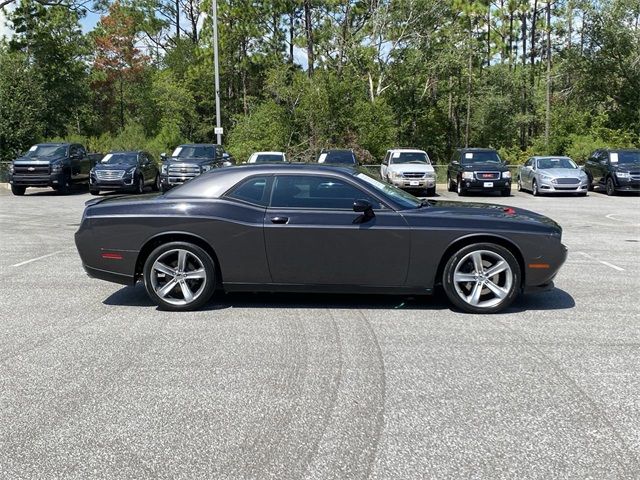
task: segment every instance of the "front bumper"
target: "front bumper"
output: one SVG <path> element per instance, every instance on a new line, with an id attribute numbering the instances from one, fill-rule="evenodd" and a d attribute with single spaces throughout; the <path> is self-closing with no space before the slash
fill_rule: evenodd
<path id="1" fill-rule="evenodd" d="M 90 188 L 96 190 L 135 190 L 134 180 L 133 176 L 128 178 L 125 176 L 124 178 L 112 180 L 99 180 L 92 176 L 90 178 Z"/>
<path id="2" fill-rule="evenodd" d="M 22 187 L 58 187 L 64 183 L 64 176 L 63 172 L 57 172 L 55 173 L 37 175 L 21 174 L 9 174 L 8 181 L 11 185 Z"/>
<path id="3" fill-rule="evenodd" d="M 436 182 L 435 177 L 413 178 L 393 177 L 389 179 L 391 184 L 399 188 L 406 189 L 417 189 L 432 188 L 436 186 Z"/>
<path id="4" fill-rule="evenodd" d="M 615 187 L 615 191 L 630 192 L 640 192 L 640 180 L 630 179 L 632 180 L 626 179 L 617 178 L 617 184 Z"/>
<path id="5" fill-rule="evenodd" d="M 501 179 L 494 180 L 476 180 L 478 179 L 469 180 L 461 179 L 462 184 L 467 191 L 474 192 L 490 192 L 501 191 L 506 190 L 511 188 L 511 179 Z"/>
<path id="6" fill-rule="evenodd" d="M 549 180 L 540 180 L 538 190 L 539 193 L 584 193 L 588 191 L 588 179 L 578 184 L 556 184 Z"/>

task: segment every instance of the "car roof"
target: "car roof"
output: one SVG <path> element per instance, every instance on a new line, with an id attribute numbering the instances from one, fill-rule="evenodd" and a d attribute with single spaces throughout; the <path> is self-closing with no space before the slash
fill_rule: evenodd
<path id="1" fill-rule="evenodd" d="M 208 147 L 215 146 L 219 146 L 218 144 L 212 143 L 189 143 L 187 144 L 182 144 L 177 146 L 180 147 L 186 147 L 201 146 Z"/>
<path id="2" fill-rule="evenodd" d="M 59 142 L 53 142 L 49 143 L 39 143 L 35 145 L 37 146 L 67 146 L 72 145 L 71 143 Z"/>
<path id="3" fill-rule="evenodd" d="M 497 150 L 492 148 L 485 148 L 467 147 L 457 148 L 458 152 L 459 151 L 478 152 L 485 151 L 497 152 Z"/>
<path id="4" fill-rule="evenodd" d="M 418 149 L 410 148 L 393 148 L 388 150 L 388 152 L 398 152 L 417 153 L 427 153 L 425 152 L 427 151 Z"/>
<path id="5" fill-rule="evenodd" d="M 257 151 L 259 152 L 255 152 L 251 155 L 284 155 L 284 152 L 278 151 Z"/>
<path id="6" fill-rule="evenodd" d="M 601 151 L 608 152 L 640 152 L 640 149 L 634 148 L 604 148 L 606 149 L 601 149 Z"/>
<path id="7" fill-rule="evenodd" d="M 338 152 L 348 152 L 353 153 L 353 150 L 351 149 L 337 148 L 332 148 L 330 149 L 323 149 L 321 153 Z"/>
<path id="8" fill-rule="evenodd" d="M 532 158 L 537 160 L 542 159 L 560 159 L 560 158 L 572 160 L 571 157 L 564 155 L 547 155 L 543 156 L 533 156 Z"/>
<path id="9" fill-rule="evenodd" d="M 136 153 L 136 154 L 144 152 L 143 150 L 113 150 L 108 153 L 113 154 L 121 154 L 128 153 L 126 154 Z"/>

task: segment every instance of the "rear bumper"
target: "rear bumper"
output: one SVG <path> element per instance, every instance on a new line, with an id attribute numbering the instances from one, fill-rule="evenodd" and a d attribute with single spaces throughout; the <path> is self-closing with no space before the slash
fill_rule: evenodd
<path id="1" fill-rule="evenodd" d="M 87 266 L 88 265 L 83 264 L 83 268 L 89 277 L 98 279 L 114 283 L 126 285 L 131 285 L 135 284 L 135 277 L 128 275 L 99 269 Z"/>

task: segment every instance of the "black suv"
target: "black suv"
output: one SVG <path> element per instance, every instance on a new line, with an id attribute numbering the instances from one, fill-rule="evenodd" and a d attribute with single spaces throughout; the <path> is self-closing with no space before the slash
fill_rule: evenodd
<path id="1" fill-rule="evenodd" d="M 353 151 L 349 149 L 323 149 L 320 154 L 317 161 L 320 163 L 346 165 L 358 165 L 358 162 Z"/>
<path id="2" fill-rule="evenodd" d="M 112 152 L 106 155 L 91 169 L 89 189 L 92 195 L 98 195 L 101 190 L 122 190 L 143 193 L 145 186 L 151 186 L 154 191 L 158 191 L 160 187 L 160 173 L 156 163 L 148 152 L 142 151 L 122 151 L 120 152 Z"/>
<path id="3" fill-rule="evenodd" d="M 590 190 L 595 186 L 604 186 L 606 190 L 607 195 L 614 195 L 619 191 L 629 191 L 640 192 L 640 150 L 636 149 L 601 149 L 592 153 L 585 164 L 584 169 L 589 179 Z"/>
<path id="4" fill-rule="evenodd" d="M 501 159 L 497 151 L 492 149 L 472 148 L 462 148 L 455 151 L 449 164 L 447 172 L 447 183 L 449 191 L 457 191 L 458 195 L 462 196 L 469 192 L 489 192 L 500 191 L 503 196 L 509 196 L 511 192 L 511 174 L 505 163 Z"/>
<path id="5" fill-rule="evenodd" d="M 211 169 L 235 164 L 235 160 L 224 149 L 221 145 L 213 144 L 184 144 L 177 147 L 171 156 L 167 157 L 165 153 L 161 154 L 161 158 L 163 162 L 161 170 L 161 189 L 163 192 L 168 190 L 174 186 L 178 185 Z"/>

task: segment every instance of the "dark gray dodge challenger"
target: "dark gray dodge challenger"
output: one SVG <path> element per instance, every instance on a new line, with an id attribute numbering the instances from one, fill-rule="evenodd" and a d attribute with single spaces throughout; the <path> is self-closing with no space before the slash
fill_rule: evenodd
<path id="1" fill-rule="evenodd" d="M 75 241 L 85 269 L 89 276 L 128 285 L 142 280 L 151 299 L 161 307 L 170 310 L 196 310 L 208 301 L 215 290 L 234 291 L 372 293 L 411 295 L 432 293 L 434 287 L 441 284 L 451 302 L 462 311 L 490 314 L 504 309 L 522 292 L 552 288 L 554 277 L 565 260 L 568 251 L 561 241 L 562 228 L 549 218 L 526 210 L 496 205 L 439 201 L 422 201 L 401 190 L 377 180 L 357 168 L 301 164 L 236 166 L 210 171 L 163 195 L 104 198 L 88 201 Z"/>

